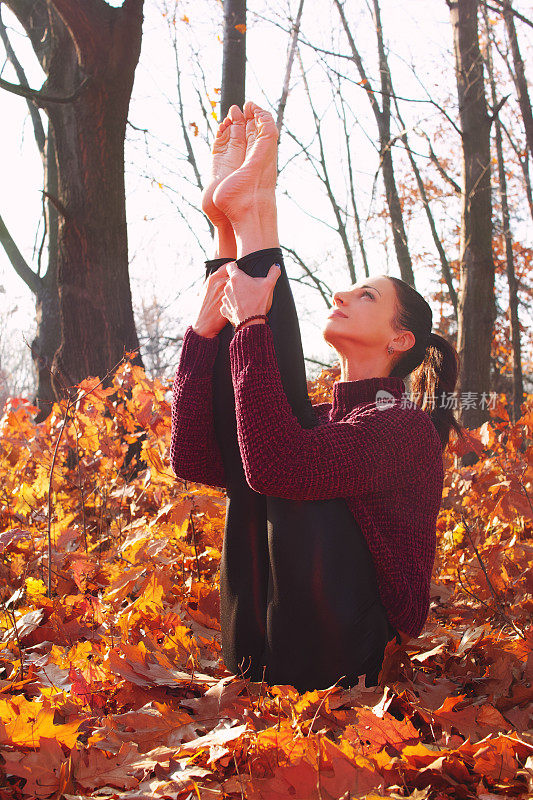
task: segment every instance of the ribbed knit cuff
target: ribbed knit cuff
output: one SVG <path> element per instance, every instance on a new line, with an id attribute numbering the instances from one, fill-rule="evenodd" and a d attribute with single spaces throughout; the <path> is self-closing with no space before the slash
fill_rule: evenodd
<path id="1" fill-rule="evenodd" d="M 272 330 L 269 324 L 265 322 L 260 324 L 248 325 L 235 333 L 229 344 L 229 351 L 232 370 L 240 372 L 252 361 L 260 369 L 272 364 L 272 359 L 276 360 Z"/>
<path id="2" fill-rule="evenodd" d="M 213 368 L 219 344 L 218 336 L 211 338 L 201 336 L 194 331 L 192 325 L 189 325 L 184 333 L 178 371 L 182 373 L 186 372 L 189 373 L 193 372 L 206 374 L 211 372 Z"/>

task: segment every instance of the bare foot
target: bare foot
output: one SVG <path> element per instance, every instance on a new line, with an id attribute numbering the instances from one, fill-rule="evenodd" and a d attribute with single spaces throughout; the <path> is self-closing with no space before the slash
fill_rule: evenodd
<path id="1" fill-rule="evenodd" d="M 229 221 L 221 210 L 217 208 L 213 201 L 213 195 L 216 189 L 223 180 L 242 165 L 245 157 L 246 147 L 245 117 L 238 105 L 231 105 L 228 114 L 220 124 L 213 144 L 211 172 L 207 186 L 202 197 L 202 209 L 214 226 L 229 225 Z"/>
<path id="2" fill-rule="evenodd" d="M 275 203 L 275 189 L 277 177 L 277 145 L 279 134 L 277 127 L 271 114 L 251 101 L 246 101 L 244 108 L 244 115 L 246 122 L 246 150 L 244 162 L 218 185 L 213 194 L 213 201 L 217 209 L 225 215 L 232 224 L 239 223 L 243 213 L 252 206 L 264 207 Z"/>

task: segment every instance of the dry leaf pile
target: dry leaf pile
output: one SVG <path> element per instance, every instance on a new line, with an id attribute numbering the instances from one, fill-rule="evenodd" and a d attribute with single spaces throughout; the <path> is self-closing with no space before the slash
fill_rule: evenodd
<path id="1" fill-rule="evenodd" d="M 501 401 L 493 411 L 491 421 L 470 436 L 480 460 L 473 467 L 456 469 L 449 451 L 429 620 L 422 636 L 404 646 L 388 644 L 379 687 L 330 688 L 301 695 L 290 686 L 267 686 L 227 674 L 221 659 L 217 579 L 225 511 L 224 492 L 174 479 L 168 464 L 170 428 L 169 389 L 127 362 L 119 368 L 109 389 L 89 379 L 42 424 L 33 423 L 34 409 L 23 401 L 10 401 L 1 420 L 0 588 L 0 795 L 3 800 L 30 798 L 249 798 L 253 800 L 405 797 L 420 798 L 522 798 L 533 794 L 533 601 L 532 552 L 533 402 L 527 401 L 523 417 L 513 426 Z M 326 399 L 335 372 L 329 371 L 308 387 L 315 402 Z M 142 468 L 131 478 L 131 451 L 137 444 Z"/>

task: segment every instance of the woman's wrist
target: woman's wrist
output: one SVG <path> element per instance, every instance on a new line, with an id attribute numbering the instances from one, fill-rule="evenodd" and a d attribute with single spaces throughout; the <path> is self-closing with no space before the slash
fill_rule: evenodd
<path id="1" fill-rule="evenodd" d="M 191 326 L 194 333 L 195 333 L 201 337 L 211 339 L 216 337 L 218 335 L 215 333 L 213 333 L 200 325 L 194 325 Z"/>
<path id="2" fill-rule="evenodd" d="M 266 320 L 264 319 L 255 319 L 247 322 L 243 325 L 241 326 L 240 330 L 254 324 L 266 324 Z"/>

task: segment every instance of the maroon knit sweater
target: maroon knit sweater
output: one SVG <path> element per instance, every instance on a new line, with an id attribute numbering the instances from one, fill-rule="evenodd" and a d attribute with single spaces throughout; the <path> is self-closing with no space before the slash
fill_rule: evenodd
<path id="1" fill-rule="evenodd" d="M 238 440 L 246 478 L 252 489 L 265 495 L 298 500 L 344 498 L 364 533 L 375 565 L 380 596 L 392 624 L 399 630 L 415 637 L 421 633 L 429 610 L 429 589 L 436 548 L 436 522 L 441 503 L 444 476 L 441 441 L 428 414 L 406 398 L 404 381 L 396 376 L 334 382 L 331 402 L 313 406 L 321 424 L 304 430 L 291 410 L 282 385 L 269 324 L 252 324 L 238 331 L 231 340 L 229 349 L 235 400 Z M 170 463 L 175 474 L 182 479 L 225 488 L 224 466 L 215 436 L 212 408 L 212 372 L 219 341 L 197 335 L 190 325 L 186 330 L 173 388 Z M 381 406 L 375 395 L 380 390 L 390 393 L 388 402 Z"/>

